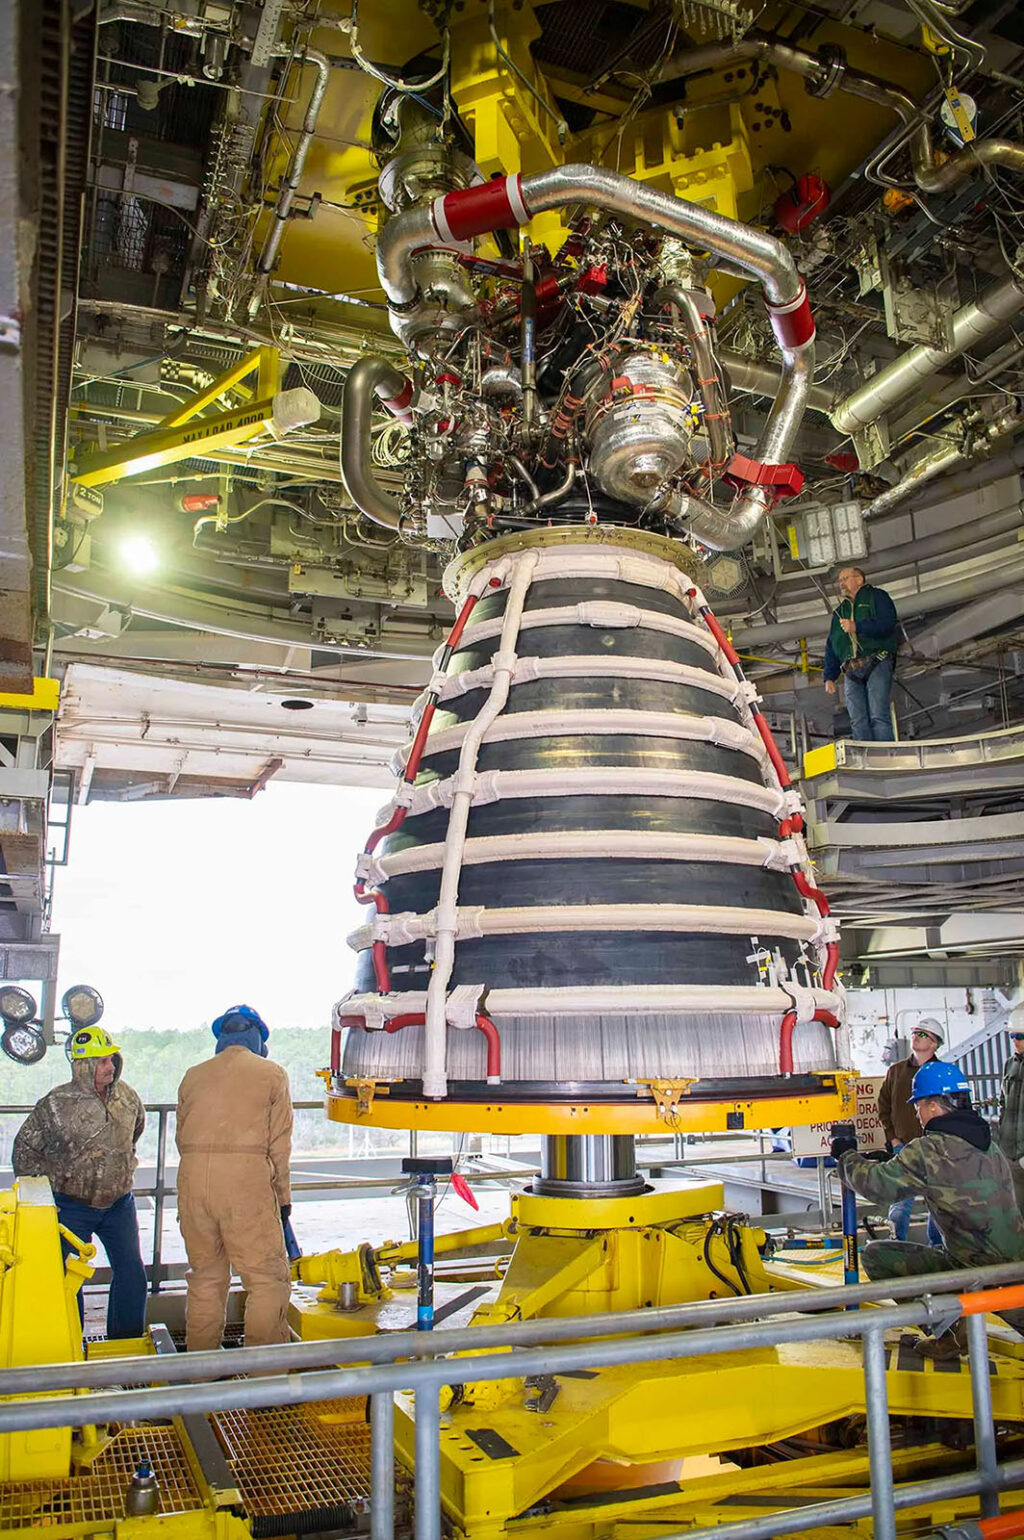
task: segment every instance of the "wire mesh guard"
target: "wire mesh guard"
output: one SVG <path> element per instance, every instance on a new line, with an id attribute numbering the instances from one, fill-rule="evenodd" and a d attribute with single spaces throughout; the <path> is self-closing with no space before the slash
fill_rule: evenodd
<path id="1" fill-rule="evenodd" d="M 364 1397 L 298 1406 L 226 1411 L 211 1417 L 255 1532 L 260 1522 L 293 1516 L 316 1519 L 367 1503 L 370 1493 L 370 1434 Z M 140 1459 L 150 1461 L 159 1486 L 161 1515 L 201 1510 L 205 1502 L 193 1478 L 179 1432 L 172 1426 L 120 1428 L 86 1472 L 67 1479 L 0 1485 L 0 1531 L 42 1527 L 81 1532 L 124 1519 L 127 1490 Z M 284 1534 L 289 1531 L 264 1523 L 260 1532 Z"/>
<path id="2" fill-rule="evenodd" d="M 161 1514 L 175 1514 L 203 1508 L 203 1502 L 190 1470 L 177 1429 L 167 1426 L 121 1428 L 86 1471 L 70 1478 L 26 1483 L 12 1483 L 0 1487 L 0 1529 L 44 1528 L 83 1529 L 125 1518 L 125 1499 L 133 1475 L 141 1459 L 150 1461 L 159 1485 Z"/>
<path id="3" fill-rule="evenodd" d="M 361 1397 L 304 1405 L 267 1408 L 255 1411 L 235 1410 L 215 1414 L 212 1420 L 251 1518 L 292 1514 L 307 1514 L 368 1501 L 370 1493 L 370 1429 L 366 1417 L 366 1399 Z"/>

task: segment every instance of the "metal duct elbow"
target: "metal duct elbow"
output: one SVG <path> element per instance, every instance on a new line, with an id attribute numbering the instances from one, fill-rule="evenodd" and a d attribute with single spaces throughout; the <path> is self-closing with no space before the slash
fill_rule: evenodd
<path id="1" fill-rule="evenodd" d="M 740 548 L 752 539 L 770 505 L 770 494 L 759 488 L 736 500 L 731 507 L 719 507 L 702 498 L 687 492 L 676 492 L 666 508 L 669 517 L 686 526 L 686 531 L 707 548 L 717 551 L 732 551 Z"/>
<path id="2" fill-rule="evenodd" d="M 366 357 L 355 364 L 346 376 L 341 409 L 340 469 L 343 484 L 354 505 L 371 520 L 391 530 L 399 529 L 402 513 L 400 502 L 379 485 L 372 466 L 370 440 L 374 397 L 387 403 L 397 417 L 406 408 L 412 396 L 412 385 L 405 376 L 380 357 Z"/>
<path id="3" fill-rule="evenodd" d="M 915 182 L 920 189 L 929 193 L 946 193 L 971 174 L 989 166 L 997 166 L 1024 174 L 1024 145 L 1002 139 L 987 139 L 974 141 L 965 146 L 940 165 L 935 160 L 929 126 L 926 121 L 918 127 L 911 142 L 911 151 Z"/>

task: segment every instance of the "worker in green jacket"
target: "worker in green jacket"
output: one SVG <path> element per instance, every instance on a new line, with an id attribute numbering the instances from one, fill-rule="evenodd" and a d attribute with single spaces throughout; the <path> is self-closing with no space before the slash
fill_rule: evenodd
<path id="1" fill-rule="evenodd" d="M 868 583 L 861 568 L 847 565 L 840 570 L 836 581 L 843 598 L 832 616 L 823 666 L 826 692 L 836 695 L 838 675 L 844 675 L 845 702 L 850 718 L 852 738 L 856 741 L 893 741 L 890 704 L 899 633 L 897 610 L 887 592 Z"/>
<path id="2" fill-rule="evenodd" d="M 1014 1052 L 1004 1066 L 997 1140 L 1000 1148 L 1009 1162 L 1019 1209 L 1024 1213 L 1024 1168 L 1020 1163 L 1024 1153 L 1024 1013 L 1015 1012 L 1011 1022 L 1010 1036 Z"/>
<path id="3" fill-rule="evenodd" d="M 873 1241 L 864 1248 L 861 1259 L 869 1280 L 914 1276 L 1024 1260 L 1024 1223 L 1016 1204 L 1010 1165 L 992 1138 L 989 1125 L 973 1110 L 968 1082 L 959 1067 L 937 1059 L 929 1061 L 915 1074 L 911 1096 L 924 1136 L 905 1145 L 891 1160 L 875 1161 L 857 1153 L 854 1133 L 837 1124 L 831 1148 L 843 1181 L 860 1196 L 885 1205 L 904 1197 L 920 1195 L 937 1224 L 945 1244 L 939 1248 L 898 1241 Z M 961 1332 L 942 1334 L 929 1348 L 934 1357 L 959 1356 L 964 1344 Z M 1024 1309 L 999 1312 L 1008 1323 L 1024 1335 Z"/>

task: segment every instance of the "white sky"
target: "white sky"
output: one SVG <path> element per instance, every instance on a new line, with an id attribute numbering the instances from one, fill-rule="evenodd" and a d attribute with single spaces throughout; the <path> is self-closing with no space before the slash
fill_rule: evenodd
<path id="1" fill-rule="evenodd" d="M 380 789 L 271 784 L 251 802 L 228 798 L 128 803 L 101 803 L 74 808 L 69 865 L 56 874 L 53 929 L 61 934 L 60 991 L 77 982 L 92 983 L 105 998 L 104 1024 L 113 1034 L 123 1028 L 194 1028 L 240 1001 L 254 1005 L 272 1026 L 326 1026 L 333 1002 L 351 987 L 355 955 L 346 946 L 345 936 L 366 918 L 351 893 L 355 859 L 389 793 Z"/>

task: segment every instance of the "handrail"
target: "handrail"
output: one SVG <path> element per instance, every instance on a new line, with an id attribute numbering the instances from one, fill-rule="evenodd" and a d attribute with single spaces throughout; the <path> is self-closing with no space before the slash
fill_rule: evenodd
<path id="1" fill-rule="evenodd" d="M 1020 1286 L 1024 1305 L 1024 1264 L 1007 1263 L 920 1277 L 729 1298 L 572 1318 L 554 1317 L 482 1327 L 437 1330 L 428 1335 L 411 1330 L 355 1339 L 320 1339 L 263 1347 L 244 1347 L 232 1351 L 231 1368 L 237 1375 L 301 1371 L 345 1364 L 380 1365 L 470 1351 L 513 1350 L 585 1341 L 613 1333 L 657 1336 L 686 1329 L 717 1328 L 793 1314 L 841 1312 L 844 1330 L 850 1323 L 849 1307 L 895 1300 L 942 1300 L 940 1314 L 947 1320 L 954 1305 L 943 1296 L 959 1297 L 1009 1285 Z M 225 1371 L 222 1351 L 194 1352 L 183 1358 L 102 1359 L 91 1363 L 71 1362 L 0 1371 L 0 1398 L 28 1392 L 94 1388 L 110 1385 L 198 1382 L 219 1379 Z"/>
<path id="2" fill-rule="evenodd" d="M 459 1340 L 459 1358 L 421 1356 L 417 1361 L 366 1363 L 373 1338 L 351 1345 L 364 1361 L 353 1366 L 306 1373 L 132 1390 L 6 1402 L 0 1406 L 0 1434 L 41 1429 L 333 1400 L 385 1391 L 440 1389 L 456 1380 L 460 1383 L 523 1378 L 530 1375 L 717 1355 L 765 1346 L 882 1334 L 887 1330 L 912 1326 L 946 1326 L 966 1312 L 959 1296 L 938 1303 L 932 1298 L 932 1278 L 914 1280 L 919 1289 L 924 1281 L 930 1292 L 913 1302 L 860 1313 L 833 1309 L 807 1319 L 712 1325 L 702 1330 L 677 1330 L 638 1337 L 627 1336 L 630 1312 L 613 1318 L 619 1337 L 579 1341 L 585 1319 L 562 1322 L 574 1328 L 574 1342 L 523 1348 L 515 1352 L 466 1354 L 467 1332 L 450 1333 Z M 1024 1308 L 1024 1285 L 1000 1292 L 1000 1308 L 1007 1308 L 1009 1294 L 1015 1307 Z M 402 1333 L 383 1343 L 390 1359 L 407 1350 Z M 420 1346 L 420 1353 L 437 1351 L 437 1341 Z M 157 1360 L 147 1359 L 150 1381 L 157 1369 Z M 512 1332 L 497 1331 L 507 1347 Z M 40 1368 L 36 1368 L 34 1385 L 38 1393 Z M 232 1372 L 242 1370 L 233 1355 Z"/>

